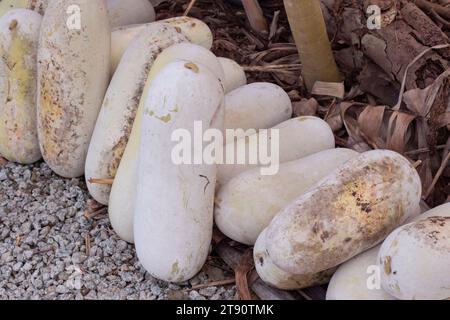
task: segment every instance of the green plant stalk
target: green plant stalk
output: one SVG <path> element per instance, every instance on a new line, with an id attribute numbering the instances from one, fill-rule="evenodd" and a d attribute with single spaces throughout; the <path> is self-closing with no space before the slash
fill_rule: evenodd
<path id="1" fill-rule="evenodd" d="M 316 81 L 335 82 L 340 82 L 341 78 L 331 49 L 331 45 L 327 34 L 326 27 L 320 4 L 320 0 L 284 0 L 284 3 L 291 29 L 299 52 L 299 56 L 302 64 L 302 74 L 309 92 Z"/>

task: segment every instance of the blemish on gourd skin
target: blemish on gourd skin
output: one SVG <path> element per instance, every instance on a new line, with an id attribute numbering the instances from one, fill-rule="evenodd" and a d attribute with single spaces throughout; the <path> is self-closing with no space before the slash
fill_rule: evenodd
<path id="1" fill-rule="evenodd" d="M 124 153 L 126 146 L 128 142 L 128 136 L 126 135 L 122 135 L 119 140 L 114 146 L 112 149 L 111 158 L 112 156 L 111 162 L 107 165 L 107 169 L 108 175 L 111 178 L 115 177 L 116 174 L 122 157 Z"/>
<path id="2" fill-rule="evenodd" d="M 261 267 L 265 266 L 264 265 L 264 257 L 262 256 L 257 256 L 257 260 L 258 260 Z"/>
<path id="3" fill-rule="evenodd" d="M 390 275 L 392 272 L 392 268 L 391 264 L 392 262 L 392 258 L 389 256 L 388 256 L 384 258 L 383 265 L 385 274 Z"/>
<path id="4" fill-rule="evenodd" d="M 200 175 L 198 176 L 206 180 L 206 183 L 204 189 L 204 194 L 206 194 L 206 191 L 211 182 L 210 181 L 208 177 L 204 175 Z"/>
<path id="5" fill-rule="evenodd" d="M 314 118 L 315 117 L 305 116 L 301 116 L 303 117 L 298 117 L 297 120 L 299 122 L 304 122 L 308 120 L 313 120 Z"/>
<path id="6" fill-rule="evenodd" d="M 65 65 L 55 59 L 62 56 L 60 49 L 52 47 L 57 52 L 52 52 L 52 57 L 48 60 L 39 61 L 42 71 L 40 87 L 41 96 L 40 97 L 40 124 L 42 127 L 41 135 L 43 156 L 55 166 L 66 166 L 69 162 L 70 153 L 64 150 L 77 150 L 80 146 L 77 141 L 79 137 L 77 133 L 72 129 L 76 124 L 81 122 L 84 116 L 82 110 L 78 107 L 84 104 L 84 92 L 76 97 L 76 101 L 64 106 L 64 101 L 60 98 L 66 96 L 66 88 L 63 88 L 62 83 L 63 74 L 66 70 Z M 64 144 L 60 143 L 64 140 Z M 66 148 L 61 147 L 65 145 Z"/>
<path id="7" fill-rule="evenodd" d="M 155 119 L 156 117 L 159 121 L 160 120 L 165 123 L 169 123 L 172 119 L 172 117 L 170 113 L 164 116 L 159 116 L 161 117 L 155 116 Z"/>
<path id="8" fill-rule="evenodd" d="M 179 268 L 179 263 L 177 260 L 172 266 L 172 270 L 171 272 L 173 276 L 174 274 L 174 276 L 179 273 L 180 269 Z"/>
<path id="9" fill-rule="evenodd" d="M 18 21 L 14 19 L 15 20 L 12 20 L 9 26 L 9 30 L 11 31 L 15 29 L 17 27 L 18 23 Z"/>
<path id="10" fill-rule="evenodd" d="M 177 113 L 179 112 L 179 108 L 176 106 L 171 110 L 169 110 L 169 113 L 163 116 L 156 116 L 155 112 L 153 111 L 145 110 L 145 114 L 151 117 L 154 117 L 159 120 L 165 123 L 169 123 L 172 119 L 172 117 L 171 113 Z"/>
<path id="11" fill-rule="evenodd" d="M 432 248 L 437 251 L 447 254 L 450 250 L 445 244 L 445 240 L 450 229 L 450 217 L 434 216 L 436 217 L 430 217 L 424 220 L 420 220 L 412 224 L 408 225 L 404 227 L 404 231 L 408 233 L 409 236 L 413 238 L 417 241 L 427 246 Z"/>
<path id="12" fill-rule="evenodd" d="M 189 62 L 184 65 L 185 67 L 186 68 L 192 70 L 193 72 L 198 74 L 200 71 L 199 67 L 195 64 L 191 62 Z"/>
<path id="13" fill-rule="evenodd" d="M 146 109 L 144 113 L 144 114 L 149 116 L 152 117 L 155 115 L 155 112 L 150 110 Z"/>

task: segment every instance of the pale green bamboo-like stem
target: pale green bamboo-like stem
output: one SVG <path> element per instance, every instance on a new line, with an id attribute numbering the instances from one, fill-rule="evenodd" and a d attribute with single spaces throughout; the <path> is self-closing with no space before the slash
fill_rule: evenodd
<path id="1" fill-rule="evenodd" d="M 285 7 L 291 28 L 299 53 L 300 58 L 302 65 L 302 73 L 308 90 L 311 90 L 316 81 L 335 82 L 340 82 L 341 78 L 331 49 L 331 45 L 327 34 L 326 27 L 320 4 L 320 0 L 284 0 Z"/>

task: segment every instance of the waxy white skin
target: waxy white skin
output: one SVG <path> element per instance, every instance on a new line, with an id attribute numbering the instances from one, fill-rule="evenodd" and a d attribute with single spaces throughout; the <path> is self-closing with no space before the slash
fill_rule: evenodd
<path id="1" fill-rule="evenodd" d="M 171 136 L 174 130 L 181 129 L 187 130 L 193 135 L 195 121 L 201 121 L 204 127 L 223 128 L 223 114 L 219 111 L 224 108 L 224 94 L 222 85 L 217 77 L 204 66 L 187 61 L 178 61 L 169 64 L 156 76 L 150 88 L 144 104 L 138 170 L 139 174 L 134 222 L 135 241 L 138 258 L 146 270 L 156 278 L 170 282 L 183 282 L 193 277 L 200 271 L 208 256 L 212 236 L 213 222 L 213 205 L 217 165 L 177 165 L 172 162 L 172 150 L 176 143 L 171 141 Z"/>
<path id="2" fill-rule="evenodd" d="M 90 144 L 85 167 L 85 175 L 89 191 L 95 200 L 103 204 L 108 204 L 111 186 L 89 183 L 89 179 L 94 178 L 109 179 L 114 177 L 120 162 L 121 157 L 125 149 L 148 75 L 153 64 L 160 52 L 174 44 L 188 40 L 185 36 L 170 25 L 158 24 L 150 24 L 135 38 L 125 53 L 112 79 L 105 96 Z"/>
<path id="3" fill-rule="evenodd" d="M 335 141 L 333 132 L 327 123 L 321 119 L 316 117 L 300 117 L 288 120 L 272 128 L 279 130 L 279 162 L 282 163 L 292 161 L 327 149 L 331 149 L 335 147 Z M 245 171 L 259 166 L 247 163 L 245 164 L 221 164 L 218 168 L 218 185 L 224 185 L 234 177 Z M 242 137 L 238 139 L 244 139 L 247 146 L 250 138 Z M 264 135 L 270 138 L 270 130 Z M 238 146 L 240 142 L 232 142 L 227 143 L 236 143 Z"/>
<path id="4" fill-rule="evenodd" d="M 39 160 L 41 156 L 38 140 L 36 124 L 37 70 L 37 52 L 40 28 L 42 17 L 36 12 L 25 9 L 15 9 L 8 12 L 0 18 L 0 149 L 0 155 L 11 161 L 23 164 L 30 164 Z"/>
<path id="5" fill-rule="evenodd" d="M 110 24 L 111 28 L 144 23 L 149 23 L 155 21 L 155 11 L 152 4 L 147 0 L 107 0 L 107 5 Z"/>
<path id="6" fill-rule="evenodd" d="M 381 244 L 375 247 L 362 253 L 341 265 L 334 274 L 328 286 L 326 300 L 392 300 L 396 299 L 381 288 L 369 289 L 367 282 L 370 277 L 374 277 L 381 281 L 381 273 L 374 274 L 374 271 L 369 268 L 377 265 L 377 259 Z M 418 206 L 406 223 L 416 220 L 420 215 L 422 209 Z"/>
<path id="7" fill-rule="evenodd" d="M 187 37 L 190 42 L 200 45 L 209 50 L 212 46 L 213 40 L 212 32 L 206 24 L 200 20 L 189 17 L 175 17 L 151 23 L 151 24 L 160 23 L 166 23 L 171 25 L 180 29 L 183 34 Z M 115 71 L 124 53 L 134 38 L 147 27 L 148 24 L 141 24 L 129 26 L 114 29 L 111 35 L 111 58 L 112 72 Z"/>
<path id="8" fill-rule="evenodd" d="M 297 197 L 349 159 L 358 156 L 358 152 L 348 149 L 328 149 L 297 160 L 281 164 L 279 171 L 276 175 L 261 175 L 259 168 L 246 171 L 230 180 L 227 184 L 220 188 L 216 195 L 215 221 L 220 231 L 233 240 L 249 245 L 254 245 L 261 232 L 266 228 L 277 213 Z"/>
<path id="9" fill-rule="evenodd" d="M 421 182 L 416 170 L 412 166 L 407 159 L 394 152 L 385 150 L 376 150 L 364 153 L 348 161 L 321 181 L 311 190 L 303 194 L 277 214 L 267 229 L 266 243 L 268 252 L 274 263 L 283 270 L 295 274 L 309 274 L 332 268 L 377 245 L 394 229 L 406 221 L 419 205 L 421 193 Z"/>
<path id="10" fill-rule="evenodd" d="M 294 275 L 282 270 L 275 264 L 273 262 L 268 254 L 266 247 L 266 230 L 263 230 L 254 247 L 254 258 L 256 271 L 262 280 L 273 287 L 283 290 L 296 290 L 327 283 L 335 270 L 335 268 L 314 274 L 302 275 Z"/>
<path id="11" fill-rule="evenodd" d="M 69 178 L 78 177 L 84 174 L 85 162 L 90 141 L 109 81 L 110 69 L 110 30 L 105 0 L 92 1 L 82 0 L 62 0 L 50 2 L 42 22 L 38 54 L 38 132 L 41 150 L 44 159 L 53 171 L 62 176 Z M 76 4 L 81 9 L 81 30 L 69 29 L 67 23 L 69 16 L 66 12 L 68 7 Z"/>
<path id="12" fill-rule="evenodd" d="M 225 99 L 226 111 L 225 125 L 227 128 L 240 129 L 263 129 L 270 128 L 287 120 L 292 117 L 292 103 L 287 93 L 280 86 L 270 83 L 262 82 L 258 82 L 243 86 L 234 90 L 227 94 Z"/>
<path id="13" fill-rule="evenodd" d="M 219 61 L 221 64 L 225 74 L 225 80 L 224 82 L 225 92 L 230 92 L 238 88 L 247 84 L 247 78 L 244 70 L 238 63 L 231 59 L 222 57 L 218 57 Z"/>
<path id="14" fill-rule="evenodd" d="M 371 249 L 362 253 L 341 265 L 331 279 L 327 291 L 326 300 L 394 300 L 396 299 L 380 288 L 369 289 L 367 282 L 370 276 L 376 277 L 376 274 L 368 273 L 369 267 L 377 265 L 377 257 L 380 247 L 379 245 Z"/>
<path id="15" fill-rule="evenodd" d="M 136 192 L 136 188 L 138 176 L 138 158 L 140 141 L 141 121 L 144 108 L 143 105 L 144 99 L 141 100 L 129 139 L 114 180 L 109 199 L 109 215 L 112 226 L 119 236 L 124 240 L 130 242 L 134 242 L 133 227 L 133 221 Z M 146 97 L 151 84 L 156 75 L 169 63 L 179 59 L 189 60 L 196 64 L 201 64 L 207 67 L 215 74 L 217 78 L 222 79 L 223 75 L 223 71 L 220 64 L 215 56 L 208 50 L 198 45 L 178 44 L 163 51 L 158 57 L 153 65 L 144 89 L 143 97 Z"/>
<path id="16" fill-rule="evenodd" d="M 449 272 L 450 258 L 450 202 L 421 214 L 414 222 L 395 229 L 383 243 L 378 254 L 378 264 L 381 269 L 382 286 L 385 291 L 399 299 L 406 300 L 441 300 L 450 298 L 450 276 Z"/>

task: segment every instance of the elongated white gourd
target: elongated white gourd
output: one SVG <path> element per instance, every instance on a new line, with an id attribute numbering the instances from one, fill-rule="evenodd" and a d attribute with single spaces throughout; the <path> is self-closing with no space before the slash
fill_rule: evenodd
<path id="1" fill-rule="evenodd" d="M 206 24 L 200 20 L 189 17 L 176 17 L 151 23 L 166 23 L 178 28 L 188 39 L 191 42 L 202 46 L 209 50 L 212 46 L 213 38 L 212 32 Z M 132 41 L 140 32 L 146 28 L 146 24 L 136 25 L 114 29 L 111 35 L 111 54 L 112 72 L 115 71 L 124 53 Z"/>
<path id="2" fill-rule="evenodd" d="M 256 243 L 254 249 L 254 258 L 256 271 L 262 280 L 273 287 L 283 290 L 296 290 L 327 283 L 334 272 L 335 268 L 319 272 L 314 274 L 298 275 L 294 275 L 284 271 L 274 264 L 267 252 L 265 241 L 266 237 L 266 229 L 261 234 Z"/>
<path id="3" fill-rule="evenodd" d="M 238 63 L 231 59 L 222 57 L 218 57 L 219 61 L 221 64 L 225 74 L 225 83 L 224 81 L 225 92 L 230 92 L 238 88 L 247 84 L 247 80 L 246 75 L 244 70 Z"/>
<path id="4" fill-rule="evenodd" d="M 294 275 L 279 268 L 271 259 L 267 251 L 265 244 L 265 231 L 262 232 L 255 245 L 254 254 L 255 267 L 261 279 L 272 286 L 281 289 L 288 290 L 301 289 L 310 286 L 326 283 L 332 278 L 328 286 L 326 299 L 331 300 L 392 300 L 394 298 L 386 293 L 381 287 L 379 269 L 376 264 L 377 256 L 380 246 L 378 246 L 359 255 L 343 264 L 338 268 L 333 268 L 313 274 L 305 275 Z M 409 221 L 421 213 L 418 206 Z"/>
<path id="5" fill-rule="evenodd" d="M 144 108 L 143 105 L 144 99 L 141 99 L 131 133 L 112 186 L 109 202 L 109 215 L 112 226 L 119 236 L 126 241 L 133 242 L 133 222 L 137 180 L 139 175 L 138 170 L 138 153 L 140 141 L 141 122 Z M 215 56 L 208 50 L 198 45 L 178 44 L 163 51 L 158 57 L 153 65 L 143 91 L 143 97 L 146 97 L 149 89 L 153 80 L 160 71 L 169 63 L 179 59 L 189 60 L 196 64 L 201 64 L 209 68 L 219 79 L 224 75 L 220 64 Z"/>
<path id="6" fill-rule="evenodd" d="M 42 24 L 38 54 L 38 132 L 42 154 L 45 160 L 52 170 L 64 177 L 78 177 L 84 174 L 85 162 L 89 144 L 100 108 L 109 82 L 110 66 L 110 31 L 105 1 L 63 0 L 50 2 L 43 20 Z M 74 9 L 68 13 L 68 8 Z"/>
<path id="7" fill-rule="evenodd" d="M 301 194 L 346 161 L 358 155 L 355 151 L 347 149 L 329 149 L 294 161 L 281 164 L 278 174 L 272 175 L 261 175 L 259 168 L 246 171 L 232 179 L 217 192 L 215 203 L 215 221 L 219 229 L 231 239 L 249 245 L 254 245 L 261 232 L 267 227 L 278 212 Z"/>
<path id="8" fill-rule="evenodd" d="M 228 93 L 225 98 L 226 112 L 225 124 L 226 128 L 239 129 L 253 129 L 257 130 L 270 128 L 292 117 L 292 103 L 287 93 L 280 86 L 270 83 L 258 82 L 240 87 Z"/>
<path id="9" fill-rule="evenodd" d="M 10 161 L 26 164 L 34 163 L 41 158 L 41 154 L 38 141 L 36 125 L 36 98 L 37 90 L 36 86 L 37 76 L 37 52 L 40 26 L 42 18 L 38 13 L 25 9 L 13 9 L 0 18 L 0 119 L 0 154 Z"/>
<path id="10" fill-rule="evenodd" d="M 377 264 L 377 259 L 381 244 L 375 247 L 362 253 L 341 265 L 334 274 L 328 286 L 326 300 L 393 300 L 395 298 L 387 293 L 381 286 L 381 269 Z M 406 223 L 417 220 L 421 212 L 421 208 L 417 207 L 412 213 Z"/>
<path id="11" fill-rule="evenodd" d="M 171 139 L 173 132 L 179 128 L 193 135 L 195 122 L 200 122 L 206 130 L 213 123 L 213 128 L 221 128 L 223 124 L 223 112 L 219 118 L 220 111 L 224 106 L 224 94 L 222 85 L 217 77 L 204 66 L 187 61 L 178 61 L 170 64 L 157 75 L 150 88 L 144 104 L 139 161 L 139 172 L 134 223 L 137 255 L 143 266 L 156 278 L 171 282 L 182 282 L 191 278 L 200 271 L 207 258 L 212 237 L 213 221 L 213 204 L 217 166 L 205 164 L 199 165 L 178 165 L 173 162 L 172 153 L 175 144 Z"/>
<path id="12" fill-rule="evenodd" d="M 377 150 L 367 152 L 348 161 L 321 181 L 312 189 L 302 195 L 278 213 L 267 229 L 266 242 L 268 253 L 275 264 L 283 270 L 295 274 L 311 274 L 334 267 L 378 244 L 393 230 L 406 221 L 419 205 L 421 193 L 421 182 L 417 172 L 406 158 L 395 152 L 384 150 Z"/>
<path id="13" fill-rule="evenodd" d="M 152 4 L 147 0 L 107 0 L 107 5 L 109 17 L 110 24 L 111 28 L 144 23 L 149 23 L 155 21 L 155 11 Z"/>
<path id="14" fill-rule="evenodd" d="M 105 96 L 90 144 L 85 167 L 85 173 L 88 189 L 93 198 L 104 205 L 108 203 L 111 186 L 90 183 L 90 179 L 107 179 L 114 178 L 129 137 L 148 74 L 160 52 L 174 44 L 188 40 L 177 29 L 169 25 L 161 24 L 150 24 L 135 38 L 125 53 L 112 79 Z"/>
<path id="15" fill-rule="evenodd" d="M 255 140 L 258 141 L 258 150 L 260 147 L 259 140 L 253 137 L 263 136 L 279 150 L 279 159 L 279 163 L 289 162 L 327 149 L 331 149 L 335 147 L 335 142 L 333 132 L 327 123 L 321 119 L 316 117 L 300 117 L 288 120 L 272 128 L 278 130 L 279 136 L 279 141 L 272 140 L 272 135 L 270 131 L 262 132 L 257 133 L 248 137 L 240 137 L 237 142 L 231 141 L 227 141 L 226 151 L 227 149 L 231 150 L 235 149 L 235 163 L 239 157 L 244 158 L 244 152 L 248 152 L 250 142 Z M 219 165 L 218 172 L 218 184 L 223 185 L 239 174 L 253 168 L 258 167 L 258 164 L 251 164 L 247 156 L 245 164 L 226 164 Z M 245 150 L 233 146 L 238 146 L 241 144 L 246 146 Z M 270 150 L 270 144 L 267 149 Z"/>
<path id="16" fill-rule="evenodd" d="M 389 235 L 380 248 L 378 259 L 378 264 L 381 270 L 381 283 L 384 290 L 399 299 L 406 300 L 442 300 L 450 298 L 450 278 L 449 274 L 450 256 L 450 202 L 425 212 L 413 222 L 397 229 Z"/>

